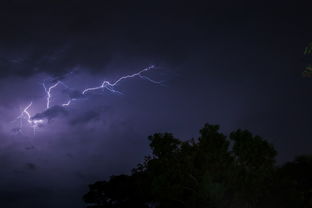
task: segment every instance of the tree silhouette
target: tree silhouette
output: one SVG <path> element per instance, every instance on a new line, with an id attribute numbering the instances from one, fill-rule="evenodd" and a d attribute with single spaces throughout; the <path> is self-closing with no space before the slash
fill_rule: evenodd
<path id="1" fill-rule="evenodd" d="M 200 131 L 199 138 L 186 141 L 181 141 L 169 133 L 155 134 L 149 137 L 152 154 L 145 157 L 144 162 L 134 168 L 131 175 L 112 176 L 108 181 L 97 182 L 89 186 L 89 191 L 84 197 L 85 202 L 92 208 L 117 208 L 136 207 L 143 208 L 152 207 L 159 208 L 188 207 L 201 208 L 205 207 L 220 208 L 230 207 L 234 208 L 255 207 L 274 207 L 278 206 L 289 207 L 311 207 L 312 167 L 312 157 L 305 156 L 299 157 L 294 161 L 288 163 L 281 167 L 275 166 L 275 158 L 277 153 L 272 145 L 258 136 L 254 136 L 247 130 L 238 130 L 231 133 L 228 137 L 219 132 L 219 126 L 206 124 Z"/>
<path id="2" fill-rule="evenodd" d="M 278 171 L 277 176 L 278 176 L 277 183 L 278 192 L 282 194 L 282 196 L 278 196 L 284 198 L 283 202 L 286 202 L 285 207 L 299 207 L 312 208 L 312 155 L 304 155 L 296 157 L 294 161 L 288 162 L 281 167 Z"/>
<path id="3" fill-rule="evenodd" d="M 306 67 L 305 65 L 305 69 L 302 74 L 305 77 L 312 77 L 312 66 L 310 62 Z M 307 57 L 311 57 L 312 55 L 312 42 L 310 43 L 305 47 L 304 51 L 304 55 Z M 308 60 L 311 61 L 311 60 L 312 59 Z"/>

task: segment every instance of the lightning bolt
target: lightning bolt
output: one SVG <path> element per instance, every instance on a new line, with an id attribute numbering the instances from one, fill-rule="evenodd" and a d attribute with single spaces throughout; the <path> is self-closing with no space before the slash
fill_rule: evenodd
<path id="1" fill-rule="evenodd" d="M 64 107 L 69 106 L 72 102 L 73 101 L 78 100 L 76 99 L 70 99 L 70 100 L 63 104 L 61 105 Z"/>
<path id="2" fill-rule="evenodd" d="M 66 87 L 67 87 L 63 82 L 59 81 L 56 82 L 56 83 L 48 88 L 46 87 L 45 82 L 43 82 L 43 86 L 45 91 L 47 95 L 46 109 L 49 109 L 50 108 L 51 98 L 52 94 L 51 96 L 51 90 L 55 88 L 59 85 L 61 84 Z"/>
<path id="3" fill-rule="evenodd" d="M 30 104 L 24 108 L 24 109 L 20 115 L 19 114 L 18 118 L 22 118 L 26 115 L 28 123 L 32 124 L 30 123 L 32 123 L 30 113 L 29 114 L 28 109 L 32 106 L 32 102 L 30 102 Z"/>
<path id="4" fill-rule="evenodd" d="M 121 81 L 125 79 L 127 79 L 137 77 L 147 80 L 155 84 L 161 84 L 161 82 L 155 81 L 150 78 L 146 76 L 144 76 L 141 74 L 155 68 L 155 66 L 153 65 L 151 66 L 146 68 L 136 73 L 129 75 L 128 75 L 121 77 L 115 81 L 116 82 L 111 83 L 108 81 L 103 81 L 101 85 L 96 87 L 88 88 L 84 89 L 82 92 L 82 93 L 84 96 L 87 92 L 96 90 L 103 89 L 103 88 L 109 90 L 110 92 L 117 93 L 122 93 L 118 91 L 113 88 Z"/>
<path id="5" fill-rule="evenodd" d="M 113 82 L 110 82 L 106 80 L 104 80 L 100 86 L 86 88 L 81 91 L 81 95 L 85 95 L 92 91 L 103 89 L 105 89 L 113 93 L 122 94 L 122 93 L 114 89 L 121 81 L 137 77 L 148 81 L 154 84 L 162 84 L 162 82 L 156 81 L 145 75 L 142 74 L 155 68 L 154 64 L 136 73 L 123 76 Z M 26 120 L 29 125 L 34 129 L 34 135 L 36 129 L 40 124 L 44 123 L 44 119 L 33 119 L 29 111 L 33 103 L 34 102 L 30 102 L 23 110 L 19 116 L 18 115 L 17 119 L 22 119 Z M 52 93 L 53 89 L 54 89 L 60 85 L 63 85 L 63 87 L 68 88 L 63 82 L 59 81 L 48 87 L 46 85 L 45 80 L 42 85 L 46 94 L 46 104 L 45 108 L 48 109 L 50 108 L 52 100 Z M 71 105 L 73 101 L 78 100 L 78 98 L 70 98 L 66 103 L 60 104 L 64 107 L 67 107 Z"/>
<path id="6" fill-rule="evenodd" d="M 17 118 L 20 119 L 20 120 L 25 118 L 26 115 L 26 120 L 33 129 L 34 130 L 34 134 L 35 136 L 36 129 L 38 126 L 40 124 L 44 122 L 44 120 L 40 119 L 32 119 L 30 114 L 28 110 L 29 110 L 29 109 L 32 105 L 34 103 L 30 102 L 30 104 L 26 106 L 22 112 Z M 20 126 L 21 124 L 22 126 L 22 122 L 20 122 Z M 21 130 L 21 126 L 20 127 Z"/>

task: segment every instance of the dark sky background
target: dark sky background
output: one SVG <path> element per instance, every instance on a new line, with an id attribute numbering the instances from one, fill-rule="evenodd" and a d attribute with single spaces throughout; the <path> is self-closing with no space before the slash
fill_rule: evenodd
<path id="1" fill-rule="evenodd" d="M 304 47 L 312 40 L 312 19 L 311 4 L 295 2 L 236 1 L 224 0 L 217 3 L 210 1 L 204 3 L 173 1 L 148 1 L 142 2 L 126 1 L 17 1 L 1 1 L 0 9 L 0 207 L 11 208 L 52 208 L 85 207 L 81 198 L 88 190 L 88 184 L 106 179 L 113 174 L 127 173 L 149 153 L 147 136 L 157 132 L 171 132 L 181 139 L 188 139 L 198 136 L 198 131 L 206 122 L 221 125 L 221 131 L 227 133 L 238 128 L 247 129 L 273 143 L 279 152 L 278 159 L 279 163 L 290 160 L 296 155 L 311 152 L 312 146 L 311 134 L 312 114 L 312 79 L 303 78 L 301 74 L 309 58 L 303 56 Z M 154 79 L 164 81 L 164 86 L 156 85 L 141 79 L 126 80 L 117 87 L 125 95 L 116 95 L 106 92 L 98 93 L 76 102 L 60 114 L 38 129 L 34 137 L 31 129 L 23 128 L 23 134 L 13 130 L 18 124 L 16 118 L 23 108 L 33 101 L 30 111 L 33 115 L 43 112 L 46 96 L 41 82 L 46 79 L 59 79 L 75 90 L 81 90 L 88 86 L 97 86 L 105 79 L 112 81 L 128 73 L 134 73 L 153 64 L 158 67 L 147 75 Z M 54 90 L 53 106 L 64 100 L 64 90 L 60 87 Z"/>

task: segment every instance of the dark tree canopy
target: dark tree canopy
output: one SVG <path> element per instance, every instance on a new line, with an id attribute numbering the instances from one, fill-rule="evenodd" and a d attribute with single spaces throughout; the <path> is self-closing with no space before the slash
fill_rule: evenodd
<path id="1" fill-rule="evenodd" d="M 312 77 L 312 63 L 311 65 L 312 61 L 311 59 L 312 53 L 312 42 L 310 43 L 306 46 L 304 50 L 304 54 L 309 60 L 306 61 L 310 62 L 305 66 L 305 70 L 303 72 L 303 76 L 306 77 Z"/>
<path id="2" fill-rule="evenodd" d="M 181 141 L 169 133 L 155 134 L 149 137 L 152 154 L 146 157 L 143 163 L 134 168 L 131 175 L 112 176 L 108 181 L 97 182 L 89 186 L 89 191 L 84 197 L 85 202 L 92 208 L 124 208 L 129 207 L 146 208 L 150 207 L 161 208 L 187 207 L 202 208 L 221 208 L 230 207 L 234 208 L 269 207 L 312 207 L 312 156 L 301 156 L 281 167 L 275 166 L 275 158 L 277 153 L 272 144 L 246 130 L 233 131 L 228 137 L 219 132 L 219 126 L 206 124 L 200 131 L 199 138 L 186 141 Z"/>

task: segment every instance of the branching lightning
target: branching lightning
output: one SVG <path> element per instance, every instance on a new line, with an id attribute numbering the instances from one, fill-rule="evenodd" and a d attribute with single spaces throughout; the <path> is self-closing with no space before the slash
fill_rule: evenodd
<path id="1" fill-rule="evenodd" d="M 41 119 L 32 119 L 30 114 L 28 110 L 32 106 L 32 102 L 30 102 L 30 104 L 26 106 L 22 112 L 17 118 L 18 119 L 25 119 L 26 116 L 26 120 L 31 127 L 33 128 L 34 132 L 35 135 L 35 131 L 39 124 L 41 124 L 45 121 Z M 21 125 L 21 123 L 19 124 Z M 21 130 L 21 126 L 20 127 Z"/>
<path id="2" fill-rule="evenodd" d="M 30 113 L 29 114 L 28 109 L 32 106 L 32 102 L 27 106 L 26 106 L 20 115 L 20 116 L 17 117 L 19 118 L 23 118 L 25 115 L 27 118 L 28 123 L 32 124 L 30 123 L 32 123 Z"/>
<path id="3" fill-rule="evenodd" d="M 70 105 L 72 101 L 77 100 L 75 99 L 70 99 L 69 101 L 61 105 L 63 106 L 66 107 L 64 106 L 69 106 Z"/>
<path id="4" fill-rule="evenodd" d="M 50 108 L 51 98 L 51 90 L 58 86 L 60 84 L 61 84 L 66 87 L 66 86 L 63 82 L 59 81 L 56 82 L 56 83 L 48 88 L 46 86 L 44 82 L 43 85 L 45 91 L 47 95 L 46 109 L 49 109 Z"/>
<path id="5" fill-rule="evenodd" d="M 152 65 L 136 73 L 123 76 L 113 82 L 110 82 L 106 80 L 104 80 L 100 86 L 86 88 L 82 90 L 81 91 L 81 96 L 85 96 L 92 91 L 100 90 L 101 89 L 105 89 L 113 93 L 119 94 L 123 94 L 117 90 L 114 89 L 121 81 L 132 78 L 137 77 L 148 81 L 155 84 L 162 84 L 162 82 L 156 81 L 143 74 L 143 73 L 151 70 L 155 68 L 156 67 Z M 36 119 L 32 117 L 30 112 L 29 111 L 33 103 L 34 102 L 30 102 L 23 110 L 19 116 L 18 115 L 17 119 L 22 119 L 27 121 L 28 125 L 34 129 L 34 134 L 36 129 L 40 124 L 44 123 L 44 119 Z M 68 88 L 62 81 L 58 81 L 52 85 L 48 87 L 47 87 L 45 82 L 43 82 L 42 86 L 43 86 L 46 96 L 46 110 L 50 108 L 53 97 L 52 94 L 53 89 L 59 86 L 59 85 L 63 85 L 63 87 Z M 78 98 L 71 98 L 65 103 L 61 104 L 61 106 L 66 107 L 70 106 L 71 105 L 73 101 L 80 99 Z"/>
<path id="6" fill-rule="evenodd" d="M 111 83 L 108 81 L 103 81 L 101 85 L 96 87 L 87 88 L 82 91 L 82 93 L 84 96 L 87 92 L 102 89 L 106 89 L 110 91 L 110 92 L 117 93 L 122 93 L 118 91 L 113 88 L 121 81 L 125 79 L 127 79 L 137 77 L 147 80 L 155 84 L 161 84 L 161 82 L 155 81 L 150 78 L 146 76 L 144 76 L 141 74 L 154 68 L 156 68 L 153 65 L 151 66 L 140 71 L 136 73 L 129 75 L 128 75 L 121 77 L 115 81 L 116 82 Z"/>

